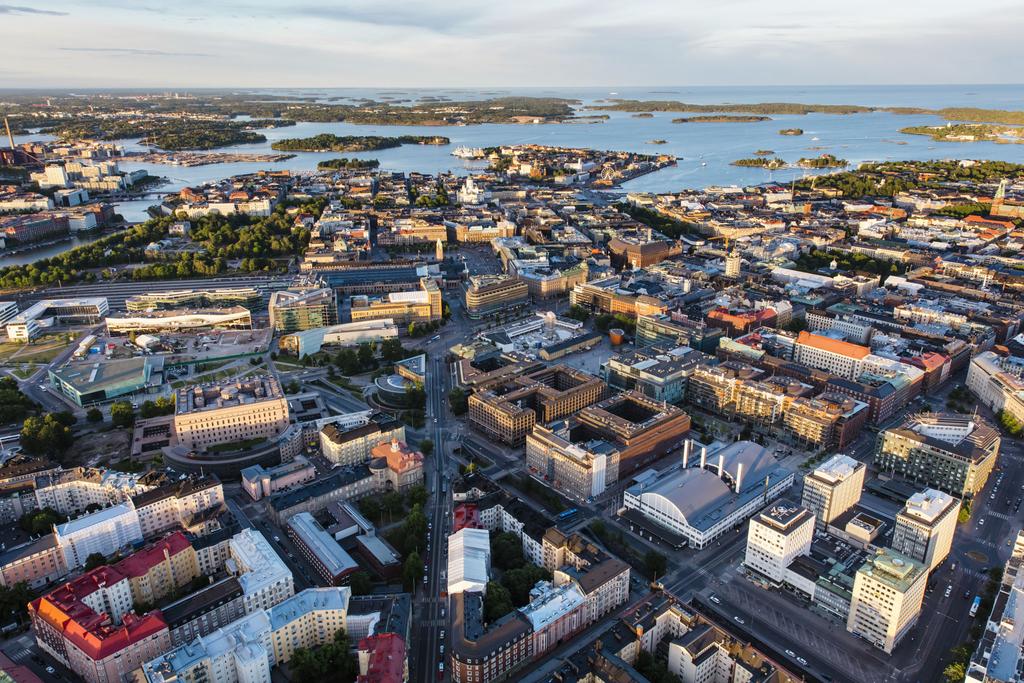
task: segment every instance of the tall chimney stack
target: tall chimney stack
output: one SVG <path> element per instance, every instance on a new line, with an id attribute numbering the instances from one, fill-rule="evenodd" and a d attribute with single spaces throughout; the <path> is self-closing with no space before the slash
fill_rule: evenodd
<path id="1" fill-rule="evenodd" d="M 692 442 L 689 438 L 684 441 L 683 454 L 683 469 L 687 468 L 688 464 L 688 459 L 690 454 Z"/>
<path id="2" fill-rule="evenodd" d="M 724 454 L 720 453 L 718 460 L 718 477 L 721 478 L 723 474 L 724 470 Z"/>
<path id="3" fill-rule="evenodd" d="M 739 494 L 741 490 L 742 480 L 743 466 L 743 462 L 737 464 L 736 487 L 736 493 Z"/>
<path id="4" fill-rule="evenodd" d="M 706 465 L 706 455 L 707 447 L 702 445 L 701 450 L 701 460 L 700 465 L 703 470 Z"/>

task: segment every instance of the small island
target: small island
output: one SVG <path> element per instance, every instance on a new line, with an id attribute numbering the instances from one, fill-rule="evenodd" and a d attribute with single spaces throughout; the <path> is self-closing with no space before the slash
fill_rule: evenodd
<path id="1" fill-rule="evenodd" d="M 336 158 L 320 161 L 317 165 L 318 169 L 331 170 L 349 169 L 352 170 L 365 170 L 374 169 L 380 166 L 378 159 L 365 159 L 343 158 Z"/>
<path id="2" fill-rule="evenodd" d="M 803 129 L 797 128 L 787 128 L 785 129 L 781 129 L 779 132 L 780 135 L 793 136 L 799 136 L 804 134 Z"/>
<path id="3" fill-rule="evenodd" d="M 272 149 L 284 151 L 309 152 L 324 152 L 328 151 L 343 152 L 353 152 L 376 151 L 398 147 L 405 144 L 436 145 L 445 145 L 450 144 L 450 140 L 443 136 L 421 136 L 407 135 L 390 137 L 378 136 L 337 136 L 333 134 L 326 133 L 306 138 L 283 139 L 271 144 Z"/>
<path id="4" fill-rule="evenodd" d="M 727 122 L 732 123 L 769 121 L 773 119 L 766 116 L 744 115 L 703 115 L 705 116 L 682 117 L 672 119 L 672 123 L 710 123 Z"/>
<path id="5" fill-rule="evenodd" d="M 817 169 L 824 168 L 841 168 L 849 165 L 847 160 L 838 158 L 831 154 L 823 154 L 818 157 L 810 158 L 802 158 L 797 162 L 797 166 L 805 168 L 813 168 Z"/>
<path id="6" fill-rule="evenodd" d="M 774 154 L 774 150 L 759 149 L 761 150 L 757 150 L 752 154 L 759 157 L 770 156 Z"/>
<path id="7" fill-rule="evenodd" d="M 783 159 L 776 157 L 773 158 L 759 157 L 753 158 L 746 158 L 733 161 L 731 165 L 743 167 L 757 167 L 772 170 L 780 169 L 786 167 L 786 163 Z"/>
<path id="8" fill-rule="evenodd" d="M 667 144 L 667 140 L 661 139 L 654 139 L 652 140 L 648 140 L 645 144 L 660 145 Z"/>
<path id="9" fill-rule="evenodd" d="M 633 118 L 652 118 L 654 117 L 653 113 L 647 112 L 642 112 L 638 113 L 631 114 Z"/>

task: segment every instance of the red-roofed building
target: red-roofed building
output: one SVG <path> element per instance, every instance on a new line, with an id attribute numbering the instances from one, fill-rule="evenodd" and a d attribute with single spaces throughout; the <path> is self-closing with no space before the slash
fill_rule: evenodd
<path id="1" fill-rule="evenodd" d="M 964 218 L 964 222 L 976 229 L 999 229 L 1004 233 L 1014 230 L 1016 226 L 1010 221 L 1005 221 L 997 220 L 976 215 L 971 215 Z"/>
<path id="2" fill-rule="evenodd" d="M 201 573 L 197 555 L 188 540 L 182 532 L 176 532 L 116 563 L 113 567 L 128 579 L 134 603 L 151 604 L 162 598 L 187 585 Z"/>
<path id="3" fill-rule="evenodd" d="M 104 566 L 91 571 L 29 603 L 28 608 L 38 645 L 89 683 L 120 683 L 123 677 L 149 660 L 168 650 L 171 646 L 168 628 L 159 609 L 140 617 L 133 612 L 132 592 L 129 578 L 112 566 Z"/>
<path id="4" fill-rule="evenodd" d="M 402 637 L 394 633 L 384 633 L 363 638 L 359 642 L 357 651 L 360 673 L 357 679 L 357 683 L 401 683 L 407 679 L 408 671 L 406 655 L 406 646 Z"/>
<path id="5" fill-rule="evenodd" d="M 457 505 L 453 511 L 453 527 L 451 533 L 455 533 L 461 529 L 466 528 L 470 528 L 477 529 L 484 528 L 481 524 L 479 510 L 475 504 L 463 504 Z"/>
<path id="6" fill-rule="evenodd" d="M 770 307 L 759 310 L 739 311 L 730 311 L 722 306 L 709 311 L 705 318 L 705 322 L 710 326 L 727 330 L 731 336 L 738 336 L 760 327 L 766 326 L 770 327 L 774 326 L 777 319 L 777 312 Z"/>
<path id="7" fill-rule="evenodd" d="M 949 376 L 952 362 L 950 357 L 941 353 L 929 351 L 908 359 L 902 359 L 903 362 L 923 370 L 925 374 L 922 381 L 922 392 L 930 392 L 943 383 Z"/>
<path id="8" fill-rule="evenodd" d="M 423 467 L 424 457 L 422 453 L 411 448 L 404 442 L 394 439 L 389 443 L 380 443 L 371 450 L 371 458 L 375 459 L 380 458 L 386 460 L 388 471 L 388 479 L 392 484 L 395 490 L 402 490 L 423 483 Z"/>

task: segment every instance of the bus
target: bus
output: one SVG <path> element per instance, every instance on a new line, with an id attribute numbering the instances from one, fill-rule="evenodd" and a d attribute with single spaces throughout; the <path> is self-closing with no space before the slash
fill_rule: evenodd
<path id="1" fill-rule="evenodd" d="M 975 617 L 981 604 L 981 597 L 976 595 L 969 610 L 969 614 L 971 617 Z"/>
<path id="2" fill-rule="evenodd" d="M 570 518 L 578 512 L 578 508 L 571 508 L 559 513 L 558 518 L 560 520 L 564 520 Z"/>

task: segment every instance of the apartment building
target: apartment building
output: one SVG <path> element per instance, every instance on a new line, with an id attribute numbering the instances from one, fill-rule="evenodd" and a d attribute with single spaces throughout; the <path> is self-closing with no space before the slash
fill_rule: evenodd
<path id="1" fill-rule="evenodd" d="M 403 491 L 423 483 L 424 479 L 424 457 L 423 453 L 410 447 L 403 441 L 393 438 L 390 443 L 380 443 L 371 450 L 371 459 L 385 461 L 388 472 L 388 481 L 392 490 Z"/>
<path id="2" fill-rule="evenodd" d="M 790 401 L 783 414 L 783 428 L 786 435 L 797 444 L 816 449 L 841 450 L 858 437 L 867 423 L 870 411 L 868 404 L 835 392 L 825 392 L 813 397 L 800 396 Z"/>
<path id="3" fill-rule="evenodd" d="M 979 416 L 948 413 L 920 413 L 908 417 L 900 426 L 885 430 L 879 436 L 874 465 L 881 471 L 899 476 L 960 497 L 971 497 L 982 489 L 997 460 L 1001 441 L 998 430 Z"/>
<path id="4" fill-rule="evenodd" d="M 836 454 L 804 477 L 804 484 L 801 505 L 810 511 L 814 518 L 818 529 L 824 529 L 834 520 L 855 506 L 860 500 L 867 468 L 865 464 L 844 454 Z"/>
<path id="5" fill-rule="evenodd" d="M 30 588 L 37 589 L 59 579 L 68 573 L 62 553 L 53 534 L 45 534 L 39 538 L 11 547 L 0 555 L 0 585 L 11 587 L 20 582 L 28 584 Z"/>
<path id="6" fill-rule="evenodd" d="M 174 429 L 177 441 L 189 449 L 204 451 L 214 446 L 258 440 L 272 439 L 283 434 L 289 427 L 289 408 L 277 378 L 269 376 L 259 376 L 226 384 L 206 384 L 182 388 L 177 390 Z"/>
<path id="7" fill-rule="evenodd" d="M 526 305 L 529 299 L 529 291 L 526 283 L 518 277 L 503 275 L 480 275 L 471 277 L 465 291 L 465 302 L 467 314 L 471 319 L 479 319 L 500 312 L 506 314 Z"/>
<path id="8" fill-rule="evenodd" d="M 128 580 L 133 603 L 151 605 L 186 586 L 200 574 L 197 554 L 183 533 L 177 532 L 135 552 L 114 564 L 113 568 Z"/>
<path id="9" fill-rule="evenodd" d="M 614 444 L 603 439 L 589 438 L 582 436 L 573 437 L 573 421 L 561 421 L 548 426 L 535 425 L 527 436 L 525 449 L 527 466 L 532 476 L 538 477 L 551 487 L 574 499 L 583 501 L 600 495 L 611 485 L 618 481 L 619 451 Z"/>
<path id="10" fill-rule="evenodd" d="M 893 550 L 884 548 L 868 558 L 856 572 L 847 624 L 847 631 L 859 636 L 876 647 L 890 654 L 916 623 L 920 613 L 927 581 L 928 569 L 920 562 Z"/>
<path id="11" fill-rule="evenodd" d="M 323 529 L 310 513 L 302 512 L 291 517 L 287 523 L 288 533 L 299 550 L 322 579 L 330 585 L 337 586 L 347 582 L 351 575 L 359 570 L 359 566 L 334 538 Z"/>
<path id="12" fill-rule="evenodd" d="M 224 507 L 225 499 L 222 483 L 214 474 L 191 475 L 183 479 L 164 482 L 132 497 L 132 502 L 137 512 L 142 535 L 149 538 L 179 527 L 200 536 L 219 528 L 215 517 Z"/>
<path id="13" fill-rule="evenodd" d="M 958 520 L 960 500 L 946 493 L 931 488 L 910 497 L 905 506 L 897 515 L 891 545 L 892 549 L 923 563 L 929 573 L 945 560 L 950 551 Z"/>
<path id="14" fill-rule="evenodd" d="M 600 399 L 604 392 L 604 384 L 600 379 L 565 365 L 556 365 L 513 378 L 508 382 L 471 394 L 468 401 L 470 423 L 490 437 L 515 446 L 522 445 L 535 424 L 545 424 L 576 412 Z"/>
<path id="15" fill-rule="evenodd" d="M 87 683 L 118 683 L 147 660 L 166 651 L 171 645 L 167 626 L 158 610 L 139 617 L 132 610 L 132 594 L 128 579 L 112 567 L 99 567 L 29 603 L 28 608 L 37 644 L 42 650 L 56 659 Z"/>
<path id="16" fill-rule="evenodd" d="M 109 557 L 122 548 L 142 541 L 143 537 L 138 515 L 132 501 L 130 500 L 79 517 L 54 527 L 54 536 L 64 558 L 64 565 L 70 570 L 84 566 L 88 557 L 97 553 L 105 557 Z"/>
<path id="17" fill-rule="evenodd" d="M 268 468 L 256 464 L 241 471 L 241 484 L 244 491 L 254 500 L 259 500 L 274 493 L 292 488 L 316 480 L 316 467 L 303 456 L 296 456 L 295 460 Z"/>
<path id="18" fill-rule="evenodd" d="M 1024 531 L 1020 531 L 1014 539 L 1012 554 L 1005 564 L 1001 582 L 982 634 L 967 668 L 965 683 L 1014 683 L 1018 680 L 1024 656 L 1024 629 L 1015 628 L 1020 621 L 1022 608 L 1020 597 L 1024 590 Z"/>
<path id="19" fill-rule="evenodd" d="M 371 320 L 391 319 L 396 325 L 402 326 L 414 323 L 423 323 L 441 320 L 443 309 L 441 289 L 433 279 L 421 277 L 419 290 L 386 293 L 379 296 L 355 295 L 350 298 L 350 313 L 352 322 Z"/>
<path id="20" fill-rule="evenodd" d="M 234 576 L 228 576 L 161 608 L 161 612 L 168 626 L 172 646 L 179 646 L 211 633 L 221 627 L 245 616 L 242 586 Z"/>
<path id="21" fill-rule="evenodd" d="M 314 288 L 310 289 L 276 291 L 271 295 L 268 307 L 271 325 L 274 329 L 283 334 L 329 326 L 338 324 L 338 305 L 335 290 L 328 288 Z"/>
<path id="22" fill-rule="evenodd" d="M 815 525 L 814 515 L 808 509 L 786 501 L 778 501 L 749 520 L 744 565 L 758 575 L 766 578 L 775 585 L 781 584 L 786 573 L 786 569 L 797 556 L 809 554 L 814 535 Z"/>
<path id="23" fill-rule="evenodd" d="M 65 470 L 61 470 L 36 477 L 34 483 L 37 508 L 49 507 L 64 515 L 80 515 L 90 506 L 106 506 L 113 503 L 121 503 L 136 495 L 152 488 L 151 477 L 100 468 L 75 467 Z"/>
<path id="24" fill-rule="evenodd" d="M 713 353 L 718 347 L 719 341 L 725 334 L 724 329 L 712 327 L 699 320 L 693 320 L 681 314 L 658 313 L 638 315 L 636 327 L 636 346 L 641 349 L 653 346 L 663 349 L 669 349 L 685 346 L 707 353 Z"/>
<path id="25" fill-rule="evenodd" d="M 254 529 L 247 528 L 232 536 L 228 544 L 228 555 L 233 564 L 234 573 L 243 590 L 243 604 L 247 614 L 263 609 L 268 609 L 295 594 L 292 571 L 284 562 L 263 535 Z"/>

